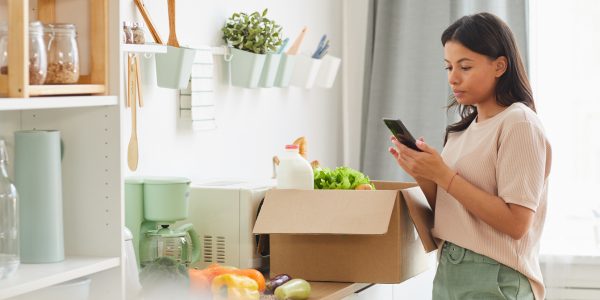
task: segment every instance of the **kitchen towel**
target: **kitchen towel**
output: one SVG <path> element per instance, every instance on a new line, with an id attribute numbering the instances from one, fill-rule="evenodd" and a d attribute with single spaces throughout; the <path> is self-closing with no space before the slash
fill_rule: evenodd
<path id="1" fill-rule="evenodd" d="M 213 59 L 212 48 L 208 46 L 190 46 L 190 48 L 197 49 L 196 53 L 188 87 L 180 92 L 180 115 L 183 120 L 191 120 L 192 129 L 195 131 L 216 129 L 213 95 Z"/>
<path id="2" fill-rule="evenodd" d="M 64 255 L 62 191 L 61 150 L 60 132 L 55 130 L 30 130 L 15 132 L 15 167 L 14 171 L 15 181 L 15 186 L 19 195 L 20 257 L 22 263 L 50 263 L 64 261 Z"/>

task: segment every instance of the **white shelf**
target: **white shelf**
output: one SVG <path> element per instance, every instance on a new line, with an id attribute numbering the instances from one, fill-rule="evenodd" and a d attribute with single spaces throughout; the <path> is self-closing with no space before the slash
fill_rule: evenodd
<path id="1" fill-rule="evenodd" d="M 151 43 L 143 45 L 139 44 L 123 44 L 122 47 L 122 51 L 125 52 L 147 53 L 167 53 L 167 47 L 164 45 Z"/>
<path id="2" fill-rule="evenodd" d="M 11 278 L 0 280 L 0 299 L 5 299 L 36 290 L 102 271 L 119 266 L 120 262 L 120 257 L 111 258 L 95 257 L 67 256 L 64 262 L 45 264 L 21 264 L 16 272 Z"/>
<path id="3" fill-rule="evenodd" d="M 118 104 L 118 100 L 117 96 L 61 96 L 59 97 L 42 97 L 20 98 L 0 98 L 0 111 L 13 110 L 45 109 L 52 108 L 85 107 L 92 106 L 97 106 L 114 105 Z"/>

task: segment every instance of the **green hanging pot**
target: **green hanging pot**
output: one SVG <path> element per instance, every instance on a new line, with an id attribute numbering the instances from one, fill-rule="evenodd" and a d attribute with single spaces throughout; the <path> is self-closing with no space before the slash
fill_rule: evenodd
<path id="1" fill-rule="evenodd" d="M 282 55 L 274 53 L 267 53 L 267 54 L 260 78 L 258 86 L 264 88 L 269 88 L 273 87 Z"/>
<path id="2" fill-rule="evenodd" d="M 187 88 L 190 78 L 191 71 L 195 56 L 197 50 L 183 47 L 177 48 L 178 47 L 167 46 L 167 53 L 155 53 L 156 61 L 157 83 L 158 87 L 174 89 L 183 89 Z"/>
<path id="3" fill-rule="evenodd" d="M 294 67 L 295 63 L 296 57 L 295 55 L 290 55 L 283 53 L 279 65 L 274 83 L 274 86 L 277 87 L 284 88 L 289 86 L 290 81 Z"/>
<path id="4" fill-rule="evenodd" d="M 251 52 L 241 50 L 234 48 L 230 48 L 232 56 L 231 63 L 231 83 L 233 86 L 251 89 L 257 87 L 267 55 L 265 54 L 258 54 Z"/>

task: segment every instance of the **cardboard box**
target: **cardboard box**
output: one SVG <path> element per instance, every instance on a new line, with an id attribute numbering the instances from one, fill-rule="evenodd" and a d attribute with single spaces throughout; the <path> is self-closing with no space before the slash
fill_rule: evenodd
<path id="1" fill-rule="evenodd" d="M 336 190 L 269 190 L 267 194 L 254 228 L 254 234 L 270 234 L 271 276 L 285 273 L 292 277 L 313 281 L 358 282 L 367 283 L 399 283 L 428 270 L 428 256 L 416 232 L 401 190 L 418 186 L 414 183 L 407 183 L 374 181 L 376 191 Z"/>

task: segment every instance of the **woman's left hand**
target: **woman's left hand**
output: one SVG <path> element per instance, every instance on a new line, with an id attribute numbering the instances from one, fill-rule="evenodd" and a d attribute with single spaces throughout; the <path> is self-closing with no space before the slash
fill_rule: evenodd
<path id="1" fill-rule="evenodd" d="M 392 135 L 391 139 L 397 149 L 391 149 L 399 154 L 400 158 L 406 162 L 405 166 L 409 169 L 408 172 L 416 176 L 430 180 L 439 183 L 443 177 L 450 169 L 444 162 L 441 156 L 436 149 L 426 144 L 422 138 L 416 141 L 417 147 L 425 152 L 419 152 L 407 147 L 401 143 Z"/>

